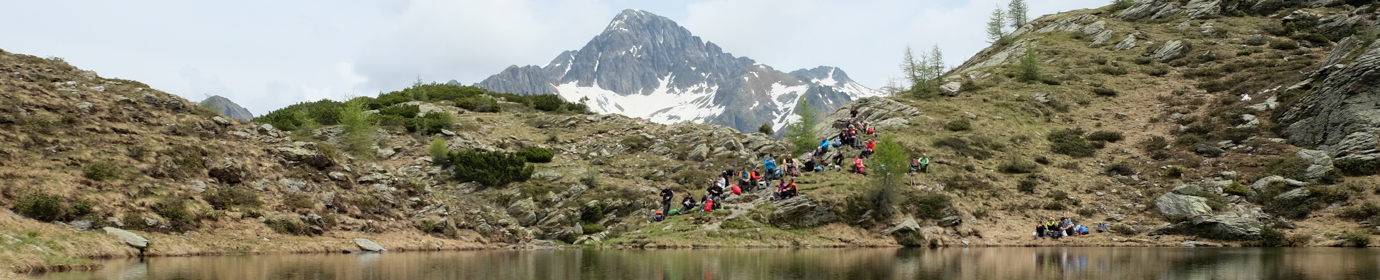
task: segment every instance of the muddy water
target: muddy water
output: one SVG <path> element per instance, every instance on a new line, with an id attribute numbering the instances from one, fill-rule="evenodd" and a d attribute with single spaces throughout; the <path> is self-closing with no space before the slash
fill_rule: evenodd
<path id="1" fill-rule="evenodd" d="M 37 279 L 565 279 L 1015 279 L 1380 279 L 1380 249 L 1322 248 L 947 248 L 943 249 L 733 249 L 711 250 L 631 250 L 579 249 L 544 251 L 417 252 L 353 255 L 333 254 L 150 258 L 145 260 L 107 260 L 100 271 L 32 275 Z"/>

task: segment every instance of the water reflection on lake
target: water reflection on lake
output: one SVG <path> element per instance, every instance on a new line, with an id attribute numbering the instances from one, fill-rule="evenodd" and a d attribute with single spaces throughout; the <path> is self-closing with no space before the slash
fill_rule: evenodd
<path id="1" fill-rule="evenodd" d="M 424 252 L 348 255 L 336 254 L 150 258 L 142 262 L 135 260 L 103 260 L 105 268 L 99 271 L 33 275 L 38 279 L 566 279 L 1380 279 L 1380 250 L 1343 248 L 944 248 L 940 249 L 729 249 L 707 250 L 638 250 L 580 249 L 545 251 L 502 251 Z"/>

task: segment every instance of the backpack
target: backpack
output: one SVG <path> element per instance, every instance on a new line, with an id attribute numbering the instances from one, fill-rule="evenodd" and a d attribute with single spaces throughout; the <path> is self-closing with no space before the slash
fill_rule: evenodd
<path id="1" fill-rule="evenodd" d="M 867 129 L 867 133 L 870 134 L 875 134 L 874 129 L 872 127 L 868 127 Z"/>
<path id="2" fill-rule="evenodd" d="M 712 200 L 706 202 L 704 207 L 703 210 L 703 211 L 708 212 L 712 212 L 713 210 L 714 201 Z"/>
<path id="3" fill-rule="evenodd" d="M 742 193 L 742 191 L 740 187 L 736 185 L 735 185 L 731 187 L 731 192 L 736 195 L 741 195 Z"/>
<path id="4" fill-rule="evenodd" d="M 832 141 L 831 145 L 835 148 L 838 148 L 842 146 L 842 145 L 841 141 Z"/>

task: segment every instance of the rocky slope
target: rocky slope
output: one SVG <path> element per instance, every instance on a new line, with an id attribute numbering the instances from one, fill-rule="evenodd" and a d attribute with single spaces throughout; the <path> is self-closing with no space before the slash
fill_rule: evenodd
<path id="1" fill-rule="evenodd" d="M 209 97 L 198 103 L 201 106 L 213 111 L 218 112 L 228 117 L 234 118 L 243 121 L 249 121 L 254 118 L 253 114 L 238 104 L 226 98 L 217 95 Z"/>
<path id="2" fill-rule="evenodd" d="M 588 98 L 590 108 L 599 113 L 612 113 L 644 118 L 661 123 L 688 121 L 725 125 L 745 132 L 754 131 L 763 124 L 770 124 L 776 132 L 790 122 L 797 99 L 804 97 L 823 110 L 830 111 L 853 99 L 879 95 L 876 91 L 852 81 L 843 70 L 825 66 L 786 73 L 744 57 L 737 57 L 704 40 L 667 18 L 637 10 L 625 10 L 613 19 L 607 28 L 581 49 L 562 53 L 545 66 L 513 66 L 474 85 L 494 91 L 527 94 L 556 94 L 571 102 Z"/>

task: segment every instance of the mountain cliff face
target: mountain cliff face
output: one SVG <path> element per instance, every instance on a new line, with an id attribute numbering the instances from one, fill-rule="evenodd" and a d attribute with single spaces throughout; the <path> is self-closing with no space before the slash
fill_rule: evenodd
<path id="1" fill-rule="evenodd" d="M 236 103 L 226 98 L 216 95 L 207 98 L 199 103 L 202 106 L 221 113 L 227 116 L 243 121 L 249 121 L 253 119 L 253 114 Z"/>
<path id="2" fill-rule="evenodd" d="M 791 121 L 796 101 L 803 96 L 822 110 L 832 110 L 851 100 L 881 94 L 853 81 L 841 69 L 824 66 L 785 73 L 745 57 L 736 57 L 711 42 L 706 42 L 669 19 L 643 11 L 625 10 L 616 17 L 604 31 L 579 50 L 563 52 L 545 66 L 513 66 L 474 85 L 494 91 L 527 94 L 556 94 L 571 102 L 588 98 L 588 105 L 597 112 L 622 114 L 663 123 L 690 121 L 724 125 L 743 131 L 753 131 L 763 124 L 770 124 L 778 131 Z"/>

